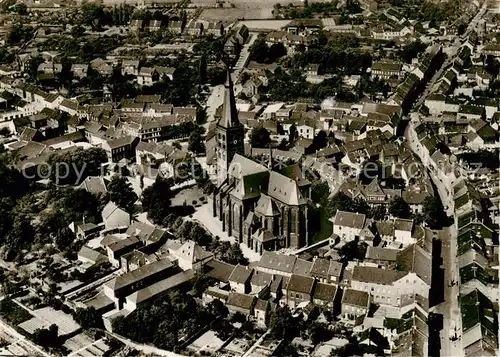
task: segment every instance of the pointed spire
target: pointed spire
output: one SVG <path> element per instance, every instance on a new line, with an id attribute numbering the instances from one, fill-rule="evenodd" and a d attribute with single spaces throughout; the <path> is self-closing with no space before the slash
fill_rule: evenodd
<path id="1" fill-rule="evenodd" d="M 228 128 L 239 126 L 240 124 L 237 111 L 233 85 L 231 77 L 231 73 L 228 66 L 227 71 L 227 77 L 225 85 L 225 90 L 223 104 L 222 116 L 218 123 L 221 127 Z"/>

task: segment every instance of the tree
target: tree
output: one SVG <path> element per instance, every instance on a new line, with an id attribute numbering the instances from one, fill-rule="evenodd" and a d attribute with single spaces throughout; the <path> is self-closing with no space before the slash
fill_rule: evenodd
<path id="1" fill-rule="evenodd" d="M 330 340 L 333 336 L 333 331 L 329 330 L 327 324 L 318 322 L 314 322 L 309 325 L 308 330 L 309 335 L 314 345 Z"/>
<path id="2" fill-rule="evenodd" d="M 88 308 L 78 308 L 74 311 L 73 316 L 76 322 L 80 325 L 85 329 L 94 328 L 100 328 L 102 325 L 102 315 L 93 307 Z"/>
<path id="3" fill-rule="evenodd" d="M 109 183 L 107 188 L 110 200 L 115 203 L 121 208 L 129 212 L 133 210 L 133 205 L 138 198 L 137 194 L 134 191 L 131 184 L 124 176 L 114 175 Z"/>
<path id="4" fill-rule="evenodd" d="M 407 219 L 411 217 L 411 210 L 409 204 L 401 197 L 396 197 L 390 202 L 389 207 L 389 213 L 393 216 L 399 218 Z"/>
<path id="5" fill-rule="evenodd" d="M 423 214 L 424 220 L 431 229 L 440 229 L 448 224 L 448 218 L 444 210 L 443 206 L 439 197 L 429 196 L 424 199 L 423 205 Z"/>
<path id="6" fill-rule="evenodd" d="M 100 148 L 90 148 L 88 149 L 78 148 L 74 150 L 60 153 L 54 153 L 49 157 L 48 162 L 50 165 L 50 172 L 52 181 L 58 185 L 71 184 L 75 185 L 83 181 L 86 177 L 99 175 L 101 171 L 101 165 L 108 161 L 106 152 Z"/>
<path id="7" fill-rule="evenodd" d="M 289 129 L 289 136 L 288 143 L 291 144 L 293 143 L 297 135 L 297 130 L 295 124 L 292 124 Z"/>
<path id="8" fill-rule="evenodd" d="M 227 249 L 223 252 L 221 256 L 221 260 L 233 265 L 240 264 L 246 265 L 248 262 L 246 258 L 245 258 L 241 249 L 238 243 L 233 243 L 228 246 L 222 245 L 223 246 L 227 247 Z"/>
<path id="9" fill-rule="evenodd" d="M 275 43 L 270 46 L 269 49 L 269 61 L 272 63 L 276 61 L 278 59 L 284 56 L 286 56 L 287 52 L 285 46 L 280 41 L 279 43 Z"/>
<path id="10" fill-rule="evenodd" d="M 386 210 L 385 206 L 381 205 L 378 205 L 373 208 L 370 209 L 370 216 L 375 220 L 382 220 L 384 219 L 386 214 Z"/>
<path id="11" fill-rule="evenodd" d="M 202 136 L 204 132 L 204 128 L 200 126 L 197 126 L 193 132 L 189 135 L 188 140 L 188 149 L 196 154 L 199 154 L 205 152 L 205 145 L 203 136 Z"/>
<path id="12" fill-rule="evenodd" d="M 341 261 L 346 262 L 357 260 L 363 260 L 365 256 L 367 247 L 366 243 L 361 243 L 355 240 L 347 243 L 340 248 L 339 253 L 341 257 Z"/>
<path id="13" fill-rule="evenodd" d="M 36 329 L 33 334 L 33 339 L 36 344 L 46 347 L 57 347 L 60 343 L 58 336 L 58 326 L 54 324 L 51 324 L 48 329 Z"/>
<path id="14" fill-rule="evenodd" d="M 311 198 L 313 202 L 323 204 L 327 203 L 328 198 L 330 193 L 329 184 L 325 181 L 321 181 L 317 180 L 319 181 L 314 181 L 311 186 Z"/>
<path id="15" fill-rule="evenodd" d="M 199 75 L 200 83 L 204 84 L 207 80 L 207 60 L 205 54 L 202 54 L 199 61 Z"/>
<path id="16" fill-rule="evenodd" d="M 85 3 L 82 7 L 82 19 L 84 24 L 90 26 L 94 29 L 99 29 L 101 26 L 104 19 L 104 6 L 94 3 Z"/>
<path id="17" fill-rule="evenodd" d="M 227 308 L 220 300 L 216 299 L 207 304 L 207 311 L 214 319 L 221 318 L 225 318 L 227 317 L 229 312 Z"/>
<path id="18" fill-rule="evenodd" d="M 296 322 L 292 315 L 290 310 L 288 306 L 278 307 L 271 315 L 269 324 L 271 336 L 276 339 L 287 339 L 289 340 L 293 337 L 297 327 L 298 327 Z"/>
<path id="19" fill-rule="evenodd" d="M 259 63 L 264 63 L 268 60 L 269 54 L 269 48 L 266 42 L 264 37 L 259 37 L 252 45 L 250 49 L 250 59 Z"/>
<path id="20" fill-rule="evenodd" d="M 171 199 L 173 195 L 170 189 L 172 182 L 171 180 L 164 179 L 159 176 L 154 183 L 143 191 L 142 202 L 143 209 L 148 212 L 148 216 L 155 224 L 160 224 L 170 212 Z"/>
<path id="21" fill-rule="evenodd" d="M 19 14 L 20 15 L 27 15 L 28 13 L 27 9 L 27 5 L 23 3 L 19 3 L 15 5 L 11 8 L 11 11 Z"/>
<path id="22" fill-rule="evenodd" d="M 338 210 L 342 211 L 362 213 L 363 214 L 369 214 L 370 208 L 364 199 L 357 197 L 354 200 L 342 192 L 339 192 L 329 199 L 326 205 L 328 212 L 331 216 L 334 216 Z"/>
<path id="23" fill-rule="evenodd" d="M 16 4 L 16 0 L 4 0 L 0 5 L 0 9 L 2 13 L 5 13 L 9 11 L 9 8 L 15 4 Z"/>
<path id="24" fill-rule="evenodd" d="M 250 134 L 250 138 L 251 146 L 255 148 L 264 148 L 268 147 L 271 141 L 270 136 L 270 134 L 268 130 L 262 126 L 257 126 L 259 127 L 254 128 Z"/>

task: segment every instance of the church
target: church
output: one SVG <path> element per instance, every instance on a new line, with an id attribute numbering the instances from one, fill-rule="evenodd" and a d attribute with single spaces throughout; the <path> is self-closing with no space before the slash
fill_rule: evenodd
<path id="1" fill-rule="evenodd" d="M 266 166 L 244 156 L 244 126 L 239 122 L 232 81 L 228 71 L 225 89 L 222 112 L 216 126 L 216 154 L 217 188 L 214 193 L 213 206 L 213 215 L 221 221 L 223 231 L 236 238 L 238 242 L 242 242 L 255 251 L 261 254 L 266 250 L 276 250 L 282 248 L 299 248 L 309 244 L 309 212 L 308 208 L 311 182 L 305 178 L 298 164 L 276 168 L 271 155 Z"/>

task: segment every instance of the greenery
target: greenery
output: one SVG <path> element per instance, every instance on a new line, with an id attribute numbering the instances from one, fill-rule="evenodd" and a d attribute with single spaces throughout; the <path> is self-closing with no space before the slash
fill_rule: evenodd
<path id="1" fill-rule="evenodd" d="M 400 197 L 396 197 L 390 202 L 389 207 L 389 213 L 393 216 L 399 218 L 407 219 L 411 217 L 411 212 L 410 207 L 406 201 L 402 198 Z"/>
<path id="2" fill-rule="evenodd" d="M 110 200 L 115 203 L 121 208 L 129 212 L 133 211 L 133 205 L 138 199 L 137 195 L 134 191 L 131 184 L 127 179 L 128 178 L 118 175 L 114 175 L 111 179 L 107 187 L 108 192 Z"/>
<path id="3" fill-rule="evenodd" d="M 274 63 L 280 58 L 286 55 L 287 53 L 286 49 L 282 43 L 278 43 L 268 46 L 265 40 L 265 37 L 259 37 L 252 45 L 250 49 L 250 59 L 259 63 Z"/>
<path id="4" fill-rule="evenodd" d="M 144 190 L 142 196 L 142 206 L 144 211 L 148 212 L 148 218 L 157 224 L 161 224 L 170 212 L 171 200 L 173 195 L 170 189 L 172 182 L 171 180 L 163 179 L 159 175 L 155 182 Z"/>
<path id="5" fill-rule="evenodd" d="M 188 138 L 188 150 L 189 150 L 197 154 L 200 154 L 205 152 L 204 134 L 205 130 L 204 127 L 200 126 L 196 126 L 195 128 L 190 134 Z"/>
<path id="6" fill-rule="evenodd" d="M 311 197 L 312 201 L 316 203 L 321 203 L 319 204 L 324 205 L 328 203 L 328 198 L 330 194 L 329 184 L 325 181 L 317 180 L 312 182 L 310 190 L 311 190 Z"/>
<path id="7" fill-rule="evenodd" d="M 188 336 L 191 336 L 216 318 L 211 312 L 220 311 L 216 308 L 204 308 L 196 304 L 195 300 L 188 295 L 182 295 L 174 290 L 165 296 L 139 306 L 136 310 L 126 317 L 120 316 L 113 321 L 113 330 L 120 334 L 137 342 L 142 343 L 151 343 L 159 348 L 176 351 L 183 339 Z M 141 329 L 136 327 L 141 325 Z"/>
<path id="8" fill-rule="evenodd" d="M 94 328 L 98 328 L 102 327 L 103 322 L 102 320 L 102 316 L 95 308 L 92 307 L 88 308 L 78 308 L 74 311 L 73 316 L 76 322 L 80 325 L 85 329 Z"/>
<path id="9" fill-rule="evenodd" d="M 33 339 L 35 343 L 41 346 L 46 347 L 57 347 L 61 345 L 61 340 L 58 336 L 58 325 L 52 324 L 46 329 L 36 329 L 33 334 Z"/>
<path id="10" fill-rule="evenodd" d="M 32 318 L 33 317 L 28 311 L 21 307 L 13 301 L 9 299 L 4 299 L 0 301 L 0 315 L 10 323 L 17 326 L 19 324 Z"/>
<path id="11" fill-rule="evenodd" d="M 257 148 L 268 148 L 271 141 L 270 134 L 268 130 L 262 126 L 258 126 L 258 127 L 252 129 L 251 133 L 250 134 L 250 142 L 252 147 Z"/>
<path id="12" fill-rule="evenodd" d="M 414 58 L 417 58 L 419 54 L 424 52 L 427 47 L 427 45 L 423 44 L 420 40 L 416 40 L 404 46 L 398 53 L 398 57 L 399 57 L 403 60 L 408 63 L 411 63 Z"/>
<path id="13" fill-rule="evenodd" d="M 16 45 L 20 45 L 30 40 L 34 32 L 32 28 L 23 25 L 19 23 L 15 23 L 12 27 L 6 34 L 5 43 L 12 46 Z"/>
<path id="14" fill-rule="evenodd" d="M 57 185 L 72 184 L 78 184 L 89 176 L 96 176 L 100 174 L 102 164 L 107 162 L 108 160 L 106 152 L 100 148 L 91 148 L 87 149 L 77 148 L 76 149 L 60 153 L 54 153 L 49 157 L 48 162 L 50 166 L 50 173 L 52 181 Z"/>
<path id="15" fill-rule="evenodd" d="M 476 167 L 485 167 L 492 170 L 496 170 L 498 168 L 498 164 L 499 150 L 490 151 L 482 149 L 476 152 L 469 152 L 461 153 L 457 155 L 458 159 L 463 161 L 470 165 L 481 165 Z"/>
<path id="16" fill-rule="evenodd" d="M 443 206 L 439 197 L 428 196 L 424 201 L 423 206 L 423 216 L 425 221 L 429 228 L 434 229 L 441 229 L 449 224 L 449 220 L 444 210 Z"/>
<path id="17" fill-rule="evenodd" d="M 366 243 L 355 241 L 348 242 L 340 248 L 339 253 L 341 257 L 341 262 L 347 262 L 357 260 L 363 260 L 365 256 L 367 247 Z"/>
<path id="18" fill-rule="evenodd" d="M 298 320 L 292 316 L 291 312 L 288 306 L 280 307 L 279 305 L 273 313 L 271 313 L 269 325 L 269 332 L 272 337 L 276 339 L 281 339 L 292 340 L 294 336 L 296 336 L 300 330 L 300 324 Z"/>

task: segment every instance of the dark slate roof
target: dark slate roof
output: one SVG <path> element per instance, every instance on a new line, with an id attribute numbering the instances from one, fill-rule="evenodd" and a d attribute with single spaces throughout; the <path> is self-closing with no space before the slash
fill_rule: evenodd
<path id="1" fill-rule="evenodd" d="M 315 280 L 312 278 L 293 274 L 290 279 L 287 285 L 287 290 L 290 291 L 311 294 L 313 289 Z"/>
<path id="2" fill-rule="evenodd" d="M 235 282 L 240 284 L 244 284 L 248 282 L 252 273 L 252 270 L 247 267 L 249 266 L 243 266 L 238 264 L 233 270 L 229 278 L 230 283 L 231 282 Z"/>
<path id="3" fill-rule="evenodd" d="M 324 301 L 333 302 L 334 299 L 337 291 L 337 287 L 334 285 L 322 283 L 317 283 L 315 287 L 314 292 L 313 299 L 316 299 Z"/>
<path id="4" fill-rule="evenodd" d="M 355 306 L 364 307 L 368 307 L 369 299 L 369 295 L 367 292 L 350 289 L 346 289 L 343 294 L 342 300 L 342 304 L 347 304 Z"/>

